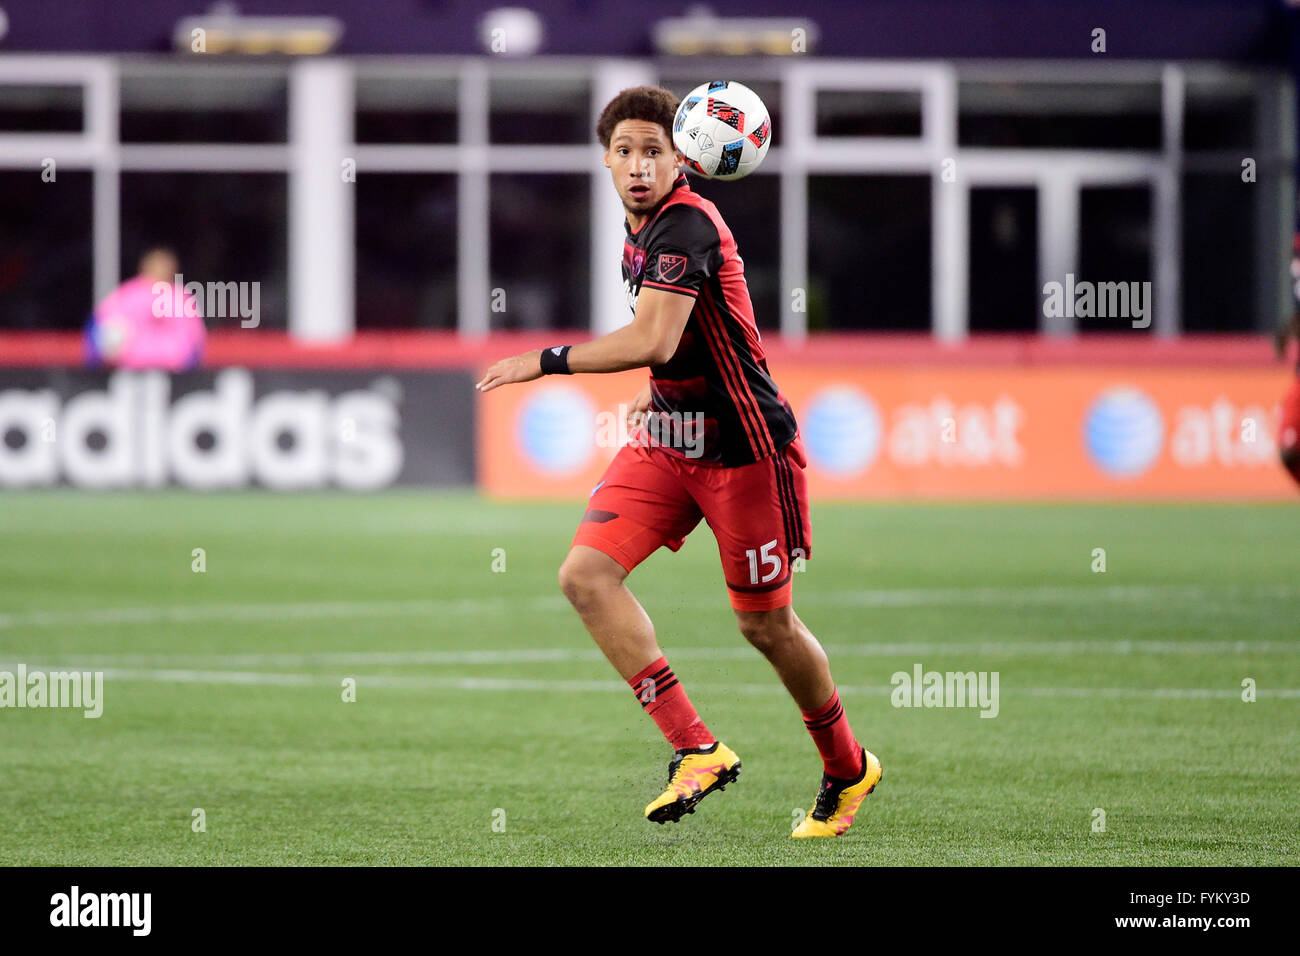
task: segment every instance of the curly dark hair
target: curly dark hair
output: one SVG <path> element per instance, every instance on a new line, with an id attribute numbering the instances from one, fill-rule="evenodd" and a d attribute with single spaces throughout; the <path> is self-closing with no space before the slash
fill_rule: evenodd
<path id="1" fill-rule="evenodd" d="M 608 150 L 615 126 L 623 120 L 641 120 L 658 124 L 663 127 L 670 143 L 672 139 L 672 126 L 679 99 L 675 94 L 665 88 L 650 86 L 640 86 L 623 90 L 608 103 L 600 115 L 596 127 L 597 138 L 602 146 Z"/>

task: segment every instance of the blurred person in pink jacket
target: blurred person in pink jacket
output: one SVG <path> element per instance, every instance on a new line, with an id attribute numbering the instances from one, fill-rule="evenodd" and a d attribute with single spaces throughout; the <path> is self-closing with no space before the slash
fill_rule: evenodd
<path id="1" fill-rule="evenodd" d="M 91 366 L 106 365 L 130 369 L 157 369 L 179 372 L 195 368 L 201 363 L 206 333 L 199 302 L 176 282 L 179 272 L 179 260 L 169 248 L 152 248 L 141 257 L 138 275 L 126 281 L 99 303 L 87 325 L 86 360 Z"/>

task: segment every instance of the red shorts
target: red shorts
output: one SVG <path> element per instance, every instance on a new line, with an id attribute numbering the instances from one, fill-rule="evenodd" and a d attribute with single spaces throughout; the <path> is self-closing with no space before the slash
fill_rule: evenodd
<path id="1" fill-rule="evenodd" d="M 1300 380 L 1296 380 L 1290 387 L 1282 399 L 1279 431 L 1277 439 L 1279 451 L 1283 453 L 1294 452 L 1300 445 Z"/>
<path id="2" fill-rule="evenodd" d="M 603 551 L 630 572 L 662 545 L 676 552 L 703 517 L 716 536 L 731 604 L 736 610 L 764 611 L 790 605 L 792 561 L 811 557 L 811 532 L 805 474 L 806 460 L 798 437 L 773 457 L 739 467 L 704 465 L 659 449 L 632 442 L 618 451 L 593 493 L 572 543 Z"/>

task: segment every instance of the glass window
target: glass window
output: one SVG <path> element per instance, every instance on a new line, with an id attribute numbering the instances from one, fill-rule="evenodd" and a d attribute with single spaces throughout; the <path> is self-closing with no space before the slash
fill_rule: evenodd
<path id="1" fill-rule="evenodd" d="M 491 326 L 493 330 L 526 330 L 556 328 L 590 328 L 590 250 L 591 238 L 590 177 L 584 174 L 495 174 L 490 177 L 490 203 L 492 307 Z"/>
<path id="2" fill-rule="evenodd" d="M 921 137 L 922 131 L 921 90 L 857 91 L 821 90 L 816 93 L 816 132 L 817 136 L 840 137 Z"/>
<path id="3" fill-rule="evenodd" d="M 120 125 L 122 143 L 283 143 L 287 141 L 288 78 L 283 69 L 242 65 L 198 65 L 188 62 L 183 67 L 134 64 L 124 67 L 121 83 Z"/>
<path id="4" fill-rule="evenodd" d="M 1182 180 L 1182 232 L 1183 236 L 1182 291 L 1183 328 L 1185 332 L 1251 331 L 1255 328 L 1256 308 L 1256 242 L 1255 221 L 1259 184 L 1243 183 L 1237 171 L 1230 169 L 1224 174 L 1185 175 Z"/>
<path id="5" fill-rule="evenodd" d="M 1136 149 L 1153 150 L 1162 148 L 1161 92 L 1160 83 L 1043 83 L 968 81 L 959 84 L 958 136 L 960 146 L 1027 148 Z"/>
<path id="6" fill-rule="evenodd" d="M 1107 187 L 1083 187 L 1080 199 L 1080 263 L 1077 281 L 1104 282 L 1144 282 L 1152 280 L 1151 244 L 1152 215 L 1150 187 L 1144 186 Z M 1080 332 L 1122 333 L 1131 331 L 1149 335 L 1150 330 L 1133 330 L 1130 317 L 1081 317 L 1076 320 Z"/>
<path id="7" fill-rule="evenodd" d="M 969 327 L 972 332 L 1033 332 L 1039 329 L 1042 303 L 1038 281 L 1038 252 L 1037 189 L 1028 187 L 1001 188 L 974 187 L 970 189 Z"/>
<path id="8" fill-rule="evenodd" d="M 57 168 L 55 182 L 42 182 L 40 169 L 0 170 L 0 194 L 6 198 L 0 205 L 0 328 L 12 330 L 80 330 L 93 309 L 92 202 L 92 174 L 88 171 Z"/>
<path id="9" fill-rule="evenodd" d="M 355 138 L 358 143 L 415 144 L 456 143 L 458 136 L 458 86 L 454 75 L 428 75 L 426 70 L 417 75 L 382 73 L 359 66 L 355 93 L 356 101 Z"/>
<path id="10" fill-rule="evenodd" d="M 124 172 L 121 177 L 121 259 L 124 278 L 134 274 L 140 255 L 154 245 L 168 246 L 177 253 L 185 282 L 259 282 L 260 329 L 285 329 L 287 324 L 287 176 L 275 173 Z M 242 327 L 239 315 L 222 317 L 205 316 L 209 330 Z"/>
<path id="11" fill-rule="evenodd" d="M 457 293 L 457 178 L 450 174 L 364 173 L 358 177 L 356 199 L 356 321 L 358 330 L 377 329 L 456 328 L 458 312 Z"/>
<path id="12" fill-rule="evenodd" d="M 1253 80 L 1231 80 L 1225 77 L 1211 81 L 1189 78 L 1186 84 L 1183 139 L 1186 150 L 1206 150 L 1240 148 L 1249 148 L 1254 144 L 1258 104 Z"/>
<path id="13" fill-rule="evenodd" d="M 715 203 L 734 236 L 745 268 L 746 279 L 759 329 L 779 330 L 783 307 L 780 274 L 780 184 L 777 176 L 757 173 L 740 180 L 728 182 L 711 181 L 691 176 L 690 188 Z"/>
<path id="14" fill-rule="evenodd" d="M 82 132 L 84 128 L 84 87 L 80 84 L 0 84 L 0 131 L 11 133 Z"/>
<path id="15" fill-rule="evenodd" d="M 927 176 L 868 176 L 832 175 L 809 177 L 809 250 L 808 329 L 853 330 L 929 331 L 931 327 L 931 178 Z"/>
<path id="16" fill-rule="evenodd" d="M 586 77 L 571 77 L 546 73 L 533 76 L 493 76 L 489 81 L 490 106 L 489 139 L 492 143 L 511 144 L 580 144 L 592 142 L 595 137 L 594 126 L 591 120 L 591 86 Z"/>

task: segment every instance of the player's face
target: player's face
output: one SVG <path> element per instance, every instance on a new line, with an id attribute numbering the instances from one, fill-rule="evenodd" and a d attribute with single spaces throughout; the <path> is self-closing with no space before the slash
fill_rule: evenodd
<path id="1" fill-rule="evenodd" d="M 671 191 L 680 161 L 665 129 L 657 123 L 638 120 L 623 120 L 614 129 L 603 163 L 611 170 L 614 184 L 628 213 L 635 218 L 647 214 Z"/>

